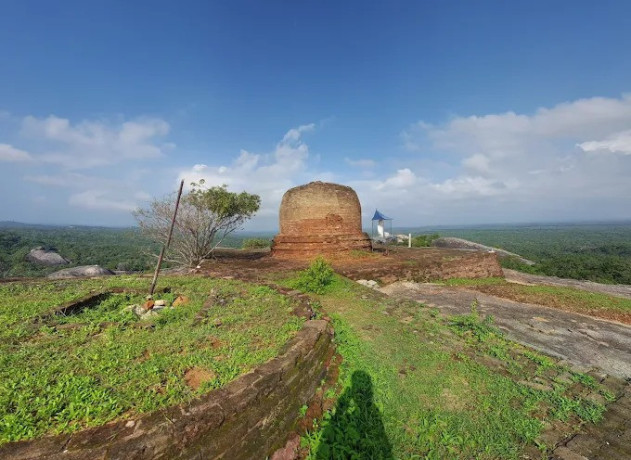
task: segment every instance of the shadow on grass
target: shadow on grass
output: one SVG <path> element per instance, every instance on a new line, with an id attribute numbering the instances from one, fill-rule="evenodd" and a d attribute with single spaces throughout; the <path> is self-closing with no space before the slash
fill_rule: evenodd
<path id="1" fill-rule="evenodd" d="M 334 415 L 329 422 L 323 432 L 316 455 L 316 460 L 341 459 L 393 459 L 392 447 L 386 435 L 381 415 L 373 400 L 373 387 L 371 378 L 365 371 L 357 371 L 352 374 L 351 381 L 351 387 L 346 389 L 338 400 Z"/>

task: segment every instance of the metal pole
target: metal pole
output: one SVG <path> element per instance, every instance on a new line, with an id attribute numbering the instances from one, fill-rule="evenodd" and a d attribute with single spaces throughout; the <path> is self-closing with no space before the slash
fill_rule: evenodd
<path id="1" fill-rule="evenodd" d="M 160 270 L 164 255 L 170 244 L 177 213 L 184 184 L 184 180 L 182 180 L 180 184 L 174 211 L 172 218 L 167 240 L 165 244 L 162 247 L 154 274 L 149 293 L 149 295 L 153 295 L 157 281 L 158 275 Z"/>

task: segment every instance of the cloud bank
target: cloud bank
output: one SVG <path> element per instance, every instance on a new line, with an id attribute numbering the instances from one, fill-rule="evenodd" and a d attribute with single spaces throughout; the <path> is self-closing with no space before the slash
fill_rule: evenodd
<path id="1" fill-rule="evenodd" d="M 588 98 L 540 108 L 533 113 L 504 112 L 457 116 L 442 122 L 416 121 L 401 132 L 401 141 L 386 159 L 380 152 L 366 152 L 352 159 L 338 151 L 312 151 L 308 143 L 310 136 L 328 136 L 325 127 L 312 123 L 290 128 L 266 151 L 241 150 L 230 160 L 219 163 L 208 158 L 203 162 L 183 146 L 174 144 L 170 124 L 162 119 L 141 117 L 128 120 L 84 120 L 76 122 L 55 116 L 41 118 L 30 116 L 19 119 L 17 136 L 0 138 L 0 179 L 15 181 L 19 193 L 31 197 L 31 205 L 42 211 L 56 203 L 66 222 L 110 224 L 134 223 L 129 212 L 153 196 L 162 196 L 175 188 L 181 178 L 187 183 L 204 179 L 209 186 L 226 184 L 232 192 L 244 190 L 262 195 L 262 209 L 249 227 L 264 230 L 277 227 L 278 206 L 286 189 L 314 180 L 336 181 L 356 188 L 367 220 L 376 207 L 395 218 L 395 226 L 437 225 L 579 220 L 631 219 L 631 94 L 616 98 Z M 9 215 L 11 208 L 3 208 L 5 218 L 21 218 Z M 152 161 L 151 170 L 146 167 L 147 159 Z M 150 180 L 159 173 L 160 181 Z"/>

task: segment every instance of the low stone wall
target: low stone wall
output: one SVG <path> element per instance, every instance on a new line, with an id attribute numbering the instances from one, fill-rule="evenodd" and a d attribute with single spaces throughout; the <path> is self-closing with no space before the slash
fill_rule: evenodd
<path id="1" fill-rule="evenodd" d="M 383 286 L 399 281 L 428 282 L 453 278 L 470 278 L 503 277 L 503 272 L 496 253 L 465 251 L 452 251 L 443 253 L 437 252 L 431 257 L 412 259 L 405 259 L 406 252 L 402 252 L 402 257 L 398 259 L 396 253 L 392 258 L 374 259 L 370 263 L 356 264 L 342 264 L 334 263 L 334 269 L 350 279 L 357 280 L 362 279 L 379 281 Z M 420 250 L 416 252 L 423 254 Z"/>
<path id="2" fill-rule="evenodd" d="M 85 460 L 103 459 L 114 460 L 153 459 L 250 459 L 265 458 L 278 448 L 283 446 L 299 415 L 299 409 L 311 399 L 326 372 L 326 362 L 334 351 L 332 327 L 326 321 L 312 320 L 306 322 L 303 327 L 285 347 L 281 355 L 223 387 L 190 402 L 155 412 L 136 419 L 119 421 L 71 434 L 6 444 L 0 448 L 0 458 L 7 460 L 50 460 L 54 459 Z"/>

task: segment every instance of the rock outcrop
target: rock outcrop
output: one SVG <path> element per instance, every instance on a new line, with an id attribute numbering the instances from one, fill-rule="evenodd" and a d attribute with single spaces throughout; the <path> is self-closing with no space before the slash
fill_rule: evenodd
<path id="1" fill-rule="evenodd" d="M 60 254 L 53 250 L 47 250 L 42 247 L 38 247 L 32 249 L 26 256 L 29 261 L 37 264 L 49 266 L 53 266 L 66 265 L 71 262 L 60 255 Z"/>
<path id="2" fill-rule="evenodd" d="M 517 254 L 501 249 L 488 246 L 482 244 L 459 238 L 451 237 L 440 237 L 432 242 L 432 246 L 444 248 L 473 250 L 495 252 L 500 257 L 511 257 L 516 259 L 520 262 L 529 265 L 534 265 L 535 262 L 524 258 Z"/>
<path id="3" fill-rule="evenodd" d="M 370 250 L 371 244 L 368 235 L 361 230 L 361 206 L 356 193 L 352 188 L 337 184 L 317 181 L 290 189 L 284 194 L 280 208 L 280 232 L 274 239 L 272 254 L 277 257 L 308 258 L 320 254 L 329 255 L 351 250 Z"/>
<path id="4" fill-rule="evenodd" d="M 64 279 L 86 277 L 94 277 L 111 276 L 115 273 L 98 265 L 90 265 L 88 266 L 81 266 L 60 270 L 49 275 L 48 274 L 48 278 L 53 279 Z"/>

